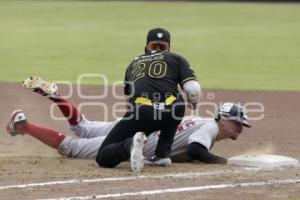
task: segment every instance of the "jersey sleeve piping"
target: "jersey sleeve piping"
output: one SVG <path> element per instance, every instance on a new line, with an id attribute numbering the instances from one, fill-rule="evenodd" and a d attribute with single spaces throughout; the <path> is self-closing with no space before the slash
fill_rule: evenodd
<path id="1" fill-rule="evenodd" d="M 190 77 L 185 79 L 181 82 L 181 86 L 182 85 L 186 82 L 190 80 L 196 80 L 197 82 L 197 78 L 195 77 Z"/>

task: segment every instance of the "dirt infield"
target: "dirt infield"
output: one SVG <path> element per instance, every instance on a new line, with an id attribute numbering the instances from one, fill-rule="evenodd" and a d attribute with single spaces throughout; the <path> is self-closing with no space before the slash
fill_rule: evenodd
<path id="1" fill-rule="evenodd" d="M 299 167 L 270 170 L 258 170 L 223 165 L 209 165 L 197 163 L 175 163 L 170 167 L 146 167 L 144 173 L 136 174 L 130 173 L 128 163 L 123 163 L 115 169 L 109 169 L 99 168 L 93 160 L 63 159 L 56 151 L 27 136 L 11 137 L 5 133 L 5 126 L 11 112 L 16 109 L 23 109 L 29 121 L 58 130 L 67 135 L 72 135 L 65 120 L 53 120 L 50 116 L 51 102 L 45 98 L 24 89 L 18 84 L 0 84 L 1 95 L 0 100 L 0 109 L 1 113 L 0 122 L 1 129 L 0 140 L 0 200 L 14 199 L 18 200 L 58 198 L 75 199 L 90 199 L 94 198 L 105 199 L 182 199 L 190 200 L 195 199 L 287 199 L 291 200 L 300 199 L 300 171 Z M 224 141 L 216 143 L 213 152 L 228 157 L 250 152 L 260 152 L 278 154 L 300 159 L 299 143 L 300 139 L 300 107 L 297 103 L 300 99 L 300 92 L 249 92 L 205 90 L 203 97 L 203 102 L 207 102 L 200 107 L 200 115 L 209 116 L 212 111 L 214 103 L 229 101 L 253 104 L 247 108 L 252 109 L 248 116 L 253 118 L 264 115 L 262 120 L 251 120 L 253 128 L 246 129 L 237 141 Z M 76 104 L 82 106 L 82 112 L 91 120 L 113 119 L 112 105 L 117 102 L 123 102 L 112 97 L 110 89 L 107 98 L 90 100 L 79 98 L 77 93 L 69 99 Z M 97 95 L 104 89 L 94 86 L 84 86 L 85 95 Z M 254 102 L 263 104 L 264 112 L 253 112 L 259 108 Z M 61 93 L 65 96 L 68 92 L 67 87 L 60 85 Z M 104 113 L 104 109 L 100 106 L 99 102 L 106 104 L 109 109 Z M 63 117 L 55 107 L 55 116 Z M 119 87 L 118 94 L 122 93 Z M 75 86 L 72 91 L 77 91 Z M 82 104 L 88 102 L 91 104 Z"/>

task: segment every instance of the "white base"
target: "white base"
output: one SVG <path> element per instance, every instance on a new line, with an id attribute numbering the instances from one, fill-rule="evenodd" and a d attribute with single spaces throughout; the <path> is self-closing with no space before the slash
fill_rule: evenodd
<path id="1" fill-rule="evenodd" d="M 283 156 L 266 154 L 247 154 L 243 155 L 232 157 L 228 159 L 228 164 L 231 165 L 236 165 L 248 167 L 270 168 L 285 166 L 295 166 L 299 164 L 299 161 L 293 158 Z"/>

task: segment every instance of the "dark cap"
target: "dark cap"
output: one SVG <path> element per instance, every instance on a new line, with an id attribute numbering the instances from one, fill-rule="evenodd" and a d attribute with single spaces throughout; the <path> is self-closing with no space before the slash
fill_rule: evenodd
<path id="1" fill-rule="evenodd" d="M 162 28 L 153 28 L 155 29 L 151 29 L 148 33 L 147 38 L 147 44 L 152 41 L 159 41 L 168 42 L 166 43 L 170 44 L 170 37 L 171 39 L 170 33 L 166 30 Z"/>
<path id="2" fill-rule="evenodd" d="M 230 119 L 231 120 L 236 121 L 240 123 L 244 126 L 247 127 L 251 127 L 247 120 L 247 114 L 246 109 L 242 106 L 238 104 L 227 102 L 220 106 L 220 107 L 217 114 L 219 115 L 216 117 L 220 118 L 220 116 L 225 116 L 225 117 Z"/>

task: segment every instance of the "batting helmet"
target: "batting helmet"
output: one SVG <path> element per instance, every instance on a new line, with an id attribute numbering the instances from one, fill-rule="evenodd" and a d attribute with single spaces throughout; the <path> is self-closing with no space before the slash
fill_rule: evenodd
<path id="1" fill-rule="evenodd" d="M 247 120 L 247 112 L 245 108 L 239 104 L 232 103 L 230 102 L 226 102 L 219 107 L 216 118 L 217 120 L 221 118 L 221 116 L 223 116 L 231 120 L 236 121 L 240 123 L 244 126 L 247 127 L 251 127 Z"/>

